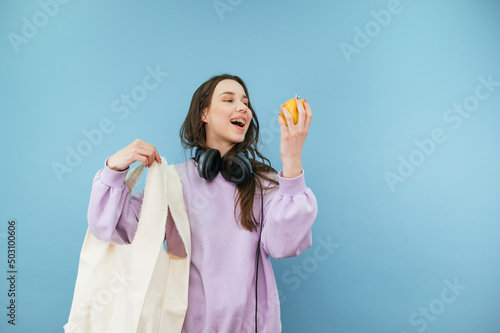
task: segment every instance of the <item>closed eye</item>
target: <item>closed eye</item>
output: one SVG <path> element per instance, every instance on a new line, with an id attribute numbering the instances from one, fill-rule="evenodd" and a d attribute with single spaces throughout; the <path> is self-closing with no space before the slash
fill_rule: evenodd
<path id="1" fill-rule="evenodd" d="M 225 102 L 232 102 L 232 100 L 230 99 L 226 100 L 223 101 Z M 248 106 L 248 103 L 243 103 L 247 106 Z"/>

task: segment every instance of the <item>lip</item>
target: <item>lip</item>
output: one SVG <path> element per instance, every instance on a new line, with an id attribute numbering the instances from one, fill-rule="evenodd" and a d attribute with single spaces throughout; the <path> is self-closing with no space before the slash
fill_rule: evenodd
<path id="1" fill-rule="evenodd" d="M 238 130 L 243 131 L 244 131 L 246 127 L 246 123 L 245 126 L 241 127 L 237 126 L 239 125 L 232 124 L 230 124 Z"/>

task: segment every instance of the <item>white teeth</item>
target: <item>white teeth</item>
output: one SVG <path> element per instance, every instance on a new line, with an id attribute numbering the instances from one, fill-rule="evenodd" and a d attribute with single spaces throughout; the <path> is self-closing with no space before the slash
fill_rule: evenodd
<path id="1" fill-rule="evenodd" d="M 243 119 L 238 118 L 236 119 L 232 119 L 231 121 L 232 123 L 237 122 L 242 123 L 244 126 L 246 123 L 247 122 Z"/>

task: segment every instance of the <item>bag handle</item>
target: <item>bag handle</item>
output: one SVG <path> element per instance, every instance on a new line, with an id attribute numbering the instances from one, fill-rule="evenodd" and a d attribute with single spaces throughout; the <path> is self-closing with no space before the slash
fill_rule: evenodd
<path id="1" fill-rule="evenodd" d="M 135 186 L 137 182 L 137 181 L 140 177 L 144 168 L 143 164 L 139 164 L 138 166 L 130 170 L 129 171 L 126 176 L 125 181 L 129 191 L 129 194 Z"/>

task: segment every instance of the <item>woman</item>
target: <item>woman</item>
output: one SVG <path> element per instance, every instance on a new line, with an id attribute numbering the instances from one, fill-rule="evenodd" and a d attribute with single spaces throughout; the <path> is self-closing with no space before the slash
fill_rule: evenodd
<path id="1" fill-rule="evenodd" d="M 270 258 L 295 257 L 311 246 L 311 227 L 317 214 L 317 201 L 311 190 L 306 187 L 301 162 L 301 153 L 312 117 L 309 103 L 298 103 L 299 115 L 298 123 L 294 125 L 291 115 L 281 106 L 288 123 L 288 129 L 279 114 L 278 119 L 281 130 L 280 153 L 284 168 L 278 173 L 270 166 L 270 162 L 258 152 L 259 123 L 251 104 L 246 86 L 239 77 L 225 74 L 213 77 L 201 85 L 193 95 L 189 111 L 180 131 L 183 148 L 195 148 L 199 151 L 217 149 L 222 157 L 222 169 L 212 181 L 201 177 L 194 158 L 175 166 L 183 185 L 183 193 L 191 229 L 192 249 L 187 310 L 182 332 L 255 332 L 255 286 L 257 277 L 258 309 L 258 332 L 281 332 L 280 312 L 277 288 Z M 147 167 L 155 161 L 161 162 L 160 157 L 154 146 L 140 140 L 135 141 L 106 159 L 105 166 L 94 177 L 88 213 L 89 228 L 96 238 L 117 244 L 131 243 L 137 227 L 139 212 L 143 198 L 143 190 L 130 195 L 124 181 L 128 168 L 135 160 Z M 237 184 L 229 181 L 229 170 L 235 155 L 246 151 L 254 173 L 243 183 Z M 182 258 L 187 254 L 169 213 L 166 223 L 167 252 Z M 263 222 L 257 275 L 255 266 L 259 241 L 261 202 L 261 190 L 255 174 L 263 181 Z M 257 156 L 265 162 L 256 161 Z"/>

